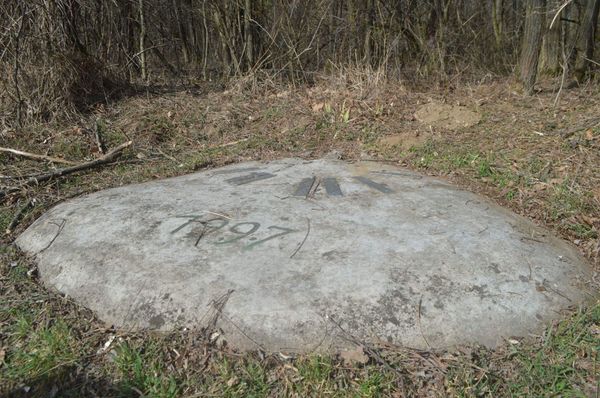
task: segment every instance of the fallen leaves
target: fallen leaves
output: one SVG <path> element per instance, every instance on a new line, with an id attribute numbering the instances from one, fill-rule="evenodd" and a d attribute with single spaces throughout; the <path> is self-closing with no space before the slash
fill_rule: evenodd
<path id="1" fill-rule="evenodd" d="M 323 102 L 319 102 L 312 105 L 312 111 L 316 113 L 317 113 L 323 110 L 325 104 Z"/>
<path id="2" fill-rule="evenodd" d="M 354 350 L 348 350 L 340 352 L 340 357 L 346 365 L 365 364 L 369 361 L 369 357 L 365 354 L 363 348 L 358 348 Z"/>

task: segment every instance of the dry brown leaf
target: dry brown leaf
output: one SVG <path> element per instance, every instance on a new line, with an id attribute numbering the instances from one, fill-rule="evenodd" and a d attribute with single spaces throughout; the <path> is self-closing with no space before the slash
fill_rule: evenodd
<path id="1" fill-rule="evenodd" d="M 599 221 L 600 221 L 600 219 L 587 216 L 582 214 L 581 216 L 580 216 L 583 221 L 590 226 L 594 226 L 595 223 Z"/>
<path id="2" fill-rule="evenodd" d="M 549 180 L 548 183 L 552 185 L 559 185 L 563 183 L 563 179 L 561 178 L 553 178 Z"/>
<path id="3" fill-rule="evenodd" d="M 235 376 L 231 378 L 227 381 L 227 386 L 230 387 L 231 387 L 237 384 L 238 382 L 238 378 Z"/>
<path id="4" fill-rule="evenodd" d="M 313 103 L 312 108 L 313 112 L 320 112 L 324 107 L 324 103 L 322 102 L 314 104 Z"/>
<path id="5" fill-rule="evenodd" d="M 588 129 L 587 131 L 586 129 L 586 139 L 591 141 L 592 139 L 593 141 L 594 137 L 592 129 Z"/>
<path id="6" fill-rule="evenodd" d="M 594 362 L 593 362 L 589 359 L 580 359 L 576 361 L 575 360 L 574 366 L 575 368 L 583 370 L 592 371 L 594 370 Z"/>
<path id="7" fill-rule="evenodd" d="M 359 348 L 355 350 L 342 351 L 340 354 L 341 359 L 343 360 L 346 365 L 361 364 L 365 364 L 368 362 L 369 358 L 364 352 L 362 348 Z"/>

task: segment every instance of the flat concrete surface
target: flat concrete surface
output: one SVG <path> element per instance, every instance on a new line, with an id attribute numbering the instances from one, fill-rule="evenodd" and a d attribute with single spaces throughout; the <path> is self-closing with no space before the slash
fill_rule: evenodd
<path id="1" fill-rule="evenodd" d="M 95 311 L 105 322 L 127 328 L 169 329 L 217 323 L 230 345 L 242 349 L 262 348 L 269 351 L 323 351 L 353 348 L 350 336 L 367 341 L 385 341 L 417 348 L 442 347 L 475 342 L 493 346 L 504 338 L 538 331 L 563 308 L 581 302 L 592 294 L 585 289 L 592 273 L 573 247 L 530 222 L 474 194 L 459 189 L 442 181 L 374 161 L 349 164 L 341 161 L 288 159 L 266 163 L 251 162 L 150 183 L 113 188 L 60 204 L 45 214 L 18 238 L 17 243 L 25 252 L 36 256 L 42 281 Z"/>

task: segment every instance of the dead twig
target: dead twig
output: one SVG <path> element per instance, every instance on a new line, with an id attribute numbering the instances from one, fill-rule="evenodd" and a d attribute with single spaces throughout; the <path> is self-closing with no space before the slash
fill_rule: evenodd
<path id="1" fill-rule="evenodd" d="M 593 127 L 600 123 L 600 117 L 592 118 L 576 126 L 569 128 L 558 130 L 551 133 L 560 136 L 565 139 L 570 137 L 576 133 L 587 128 Z"/>
<path id="2" fill-rule="evenodd" d="M 403 375 L 401 371 L 392 366 L 378 353 L 376 349 L 372 347 L 367 343 L 361 340 L 350 333 L 342 327 L 340 323 L 335 320 L 331 315 L 327 317 L 342 333 L 341 338 L 362 348 L 365 354 L 387 369 L 391 371 L 397 375 L 400 389 L 404 391 Z"/>
<path id="3" fill-rule="evenodd" d="M 10 187 L 0 191 L 0 199 L 1 199 L 9 194 L 20 190 L 26 187 L 35 185 L 56 178 L 97 167 L 111 162 L 118 157 L 123 150 L 131 145 L 133 141 L 129 141 L 120 145 L 101 157 L 92 161 L 42 174 L 30 177 L 25 181 L 16 187 Z"/>
<path id="4" fill-rule="evenodd" d="M 178 160 L 174 157 L 169 155 L 164 152 L 159 148 L 157 148 L 158 153 L 164 157 L 169 160 L 172 160 L 174 162 L 178 162 Z"/>
<path id="5" fill-rule="evenodd" d="M 11 234 L 14 229 L 18 224 L 27 210 L 30 208 L 34 201 L 33 199 L 29 199 L 16 213 L 6 229 L 5 234 L 7 235 Z"/>
<path id="6" fill-rule="evenodd" d="M 249 140 L 249 138 L 245 138 L 238 140 L 229 142 L 219 145 L 218 145 L 214 148 L 220 148 L 232 146 L 241 143 L 245 142 Z"/>
<path id="7" fill-rule="evenodd" d="M 31 159 L 36 160 L 43 160 L 55 163 L 59 163 L 71 165 L 77 164 L 76 163 L 63 159 L 49 156 L 31 153 L 10 148 L 0 147 L 0 152 L 11 153 L 11 154 Z"/>
<path id="8" fill-rule="evenodd" d="M 208 323 L 207 328 L 207 332 L 211 333 L 216 330 L 216 326 L 219 318 L 222 314 L 222 312 L 227 302 L 235 290 L 231 289 L 224 294 L 215 300 L 211 300 L 209 304 L 214 311 Z"/>
<path id="9" fill-rule="evenodd" d="M 100 120 L 96 120 L 95 122 L 94 131 L 94 136 L 96 143 L 98 151 L 103 155 L 105 154 L 105 147 L 104 143 L 102 139 L 100 128 Z"/>
<path id="10" fill-rule="evenodd" d="M 422 295 L 419 300 L 418 306 L 417 317 L 418 324 L 421 335 L 426 344 L 429 349 L 430 350 L 431 350 L 431 346 L 426 338 L 421 325 L 421 315 L 422 299 Z"/>

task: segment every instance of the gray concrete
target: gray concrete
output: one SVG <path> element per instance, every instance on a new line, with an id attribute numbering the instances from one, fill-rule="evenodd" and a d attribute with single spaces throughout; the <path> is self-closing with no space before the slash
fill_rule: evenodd
<path id="1" fill-rule="evenodd" d="M 49 211 L 20 236 L 16 243 L 28 253 L 36 256 L 43 281 L 95 311 L 105 322 L 127 328 L 167 329 L 205 325 L 213 320 L 218 306 L 223 310 L 217 321 L 230 345 L 243 349 L 261 347 L 270 351 L 324 351 L 353 347 L 344 337 L 346 333 L 367 341 L 382 340 L 414 347 L 441 347 L 476 342 L 494 347 L 502 338 L 536 332 L 562 309 L 586 299 L 590 270 L 574 248 L 532 223 L 475 195 L 443 182 L 388 165 L 372 162 L 350 164 L 333 160 L 306 161 L 290 159 L 266 163 L 246 163 L 165 180 L 110 189 L 62 203 Z"/>

